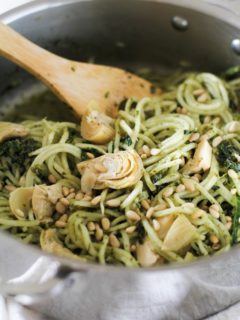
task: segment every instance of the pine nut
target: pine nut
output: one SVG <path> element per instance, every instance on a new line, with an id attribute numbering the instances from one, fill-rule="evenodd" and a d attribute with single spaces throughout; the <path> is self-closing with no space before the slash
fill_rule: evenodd
<path id="1" fill-rule="evenodd" d="M 200 209 L 196 208 L 195 212 L 191 215 L 192 219 L 197 219 L 201 217 L 203 213 L 204 212 Z"/>
<path id="2" fill-rule="evenodd" d="M 231 189 L 230 191 L 232 195 L 236 195 L 237 191 L 237 189 L 235 188 Z"/>
<path id="3" fill-rule="evenodd" d="M 136 245 L 132 244 L 134 245 L 131 245 L 130 250 L 131 252 L 135 252 L 136 250 Z"/>
<path id="4" fill-rule="evenodd" d="M 181 184 L 176 187 L 176 192 L 179 193 L 184 192 L 186 188 L 185 187 L 183 184 Z"/>
<path id="5" fill-rule="evenodd" d="M 216 125 L 220 123 L 221 119 L 220 117 L 217 117 L 213 119 L 212 122 L 215 126 Z"/>
<path id="6" fill-rule="evenodd" d="M 14 185 L 5 185 L 5 189 L 10 192 L 14 191 L 16 188 Z"/>
<path id="7" fill-rule="evenodd" d="M 101 199 L 101 195 L 95 197 L 91 200 L 91 204 L 95 206 L 96 205 L 100 203 Z"/>
<path id="8" fill-rule="evenodd" d="M 94 154 L 93 154 L 89 152 L 87 152 L 86 155 L 89 159 L 94 159 L 95 158 Z"/>
<path id="9" fill-rule="evenodd" d="M 210 123 L 211 119 L 211 117 L 209 116 L 205 116 L 204 121 L 203 120 L 204 124 L 206 124 Z"/>
<path id="10" fill-rule="evenodd" d="M 195 190 L 194 182 L 192 180 L 188 179 L 189 180 L 184 180 L 184 183 L 183 181 L 185 188 L 188 190 L 186 191 L 192 192 L 196 191 Z"/>
<path id="11" fill-rule="evenodd" d="M 215 147 L 216 147 L 223 141 L 222 137 L 218 136 L 219 137 L 214 138 L 212 142 L 212 146 Z"/>
<path id="12" fill-rule="evenodd" d="M 195 96 L 200 96 L 205 93 L 204 89 L 200 88 L 195 90 L 194 89 L 193 94 Z"/>
<path id="13" fill-rule="evenodd" d="M 204 93 L 198 97 L 197 100 L 198 102 L 203 103 L 207 101 L 208 99 L 208 95 L 205 93 Z"/>
<path id="14" fill-rule="evenodd" d="M 109 237 L 109 242 L 111 246 L 115 248 L 119 248 L 120 247 L 120 243 L 116 236 L 114 234 L 110 234 Z"/>
<path id="15" fill-rule="evenodd" d="M 70 194 L 71 193 L 75 192 L 75 188 L 70 188 L 69 192 L 70 190 Z"/>
<path id="16" fill-rule="evenodd" d="M 74 199 L 76 195 L 74 192 L 72 193 L 70 193 L 67 197 L 68 200 Z"/>
<path id="17" fill-rule="evenodd" d="M 161 226 L 159 225 L 161 224 L 157 221 L 159 220 L 153 219 L 153 227 L 155 231 L 159 231 Z"/>
<path id="18" fill-rule="evenodd" d="M 55 226 L 60 228 L 64 228 L 67 224 L 66 222 L 58 220 L 58 221 L 55 222 Z"/>
<path id="19" fill-rule="evenodd" d="M 103 230 L 105 230 L 105 231 L 109 229 L 110 227 L 110 220 L 107 218 L 105 217 L 101 219 L 101 222 Z"/>
<path id="20" fill-rule="evenodd" d="M 184 208 L 194 209 L 193 208 L 195 207 L 194 203 L 188 202 L 185 203 L 181 206 Z"/>
<path id="21" fill-rule="evenodd" d="M 183 107 L 182 108 L 181 113 L 183 114 L 187 114 L 187 109 Z"/>
<path id="22" fill-rule="evenodd" d="M 159 204 L 154 207 L 154 211 L 161 211 L 166 209 L 167 208 L 167 204 L 164 202 L 163 202 Z"/>
<path id="23" fill-rule="evenodd" d="M 84 196 L 85 195 L 81 192 L 78 192 L 75 197 L 76 200 L 82 200 Z"/>
<path id="24" fill-rule="evenodd" d="M 68 218 L 68 215 L 67 214 L 63 214 L 59 219 L 58 221 L 60 221 L 67 222 Z"/>
<path id="25" fill-rule="evenodd" d="M 229 216 L 225 216 L 227 222 L 231 222 L 232 221 L 232 217 Z"/>
<path id="26" fill-rule="evenodd" d="M 147 212 L 146 215 L 146 216 L 149 220 L 152 216 L 155 210 L 153 207 L 150 207 Z"/>
<path id="27" fill-rule="evenodd" d="M 226 226 L 227 230 L 230 230 L 232 226 L 232 221 L 230 221 L 226 223 Z"/>
<path id="28" fill-rule="evenodd" d="M 57 203 L 55 207 L 57 212 L 61 214 L 64 214 L 66 210 L 65 204 L 64 206 L 60 201 L 58 202 Z"/>
<path id="29" fill-rule="evenodd" d="M 150 149 L 147 145 L 143 145 L 142 149 L 144 153 L 148 156 L 151 154 Z"/>
<path id="30" fill-rule="evenodd" d="M 148 156 L 144 153 L 143 154 L 142 153 L 140 157 L 142 158 L 140 159 L 146 159 L 147 157 Z"/>
<path id="31" fill-rule="evenodd" d="M 214 218 L 218 219 L 220 216 L 219 212 L 211 208 L 209 208 L 209 212 Z"/>
<path id="32" fill-rule="evenodd" d="M 96 230 L 95 234 L 96 240 L 100 241 L 101 239 L 102 241 L 103 235 L 103 231 L 97 223 L 96 225 Z"/>
<path id="33" fill-rule="evenodd" d="M 70 192 L 69 188 L 66 187 L 62 187 L 62 192 L 65 197 L 69 195 Z"/>
<path id="34" fill-rule="evenodd" d="M 218 205 L 216 204 L 214 204 L 209 207 L 210 211 L 211 209 L 217 211 L 221 210 L 220 209 Z"/>
<path id="35" fill-rule="evenodd" d="M 96 229 L 95 224 L 91 221 L 87 223 L 87 227 L 89 231 L 94 231 Z"/>
<path id="36" fill-rule="evenodd" d="M 61 198 L 60 201 L 63 205 L 67 207 L 68 205 L 69 207 L 69 203 L 68 199 L 64 198 Z"/>
<path id="37" fill-rule="evenodd" d="M 182 109 L 179 107 L 177 107 L 176 112 L 179 114 L 181 114 Z"/>
<path id="38" fill-rule="evenodd" d="M 215 235 L 210 235 L 210 242 L 211 240 L 212 244 L 216 244 L 219 243 L 219 240 L 217 236 Z"/>
<path id="39" fill-rule="evenodd" d="M 173 187 L 169 187 L 165 189 L 163 193 L 163 197 L 167 197 L 166 198 L 170 197 L 173 193 L 174 192 L 174 188 Z"/>
<path id="40" fill-rule="evenodd" d="M 126 233 L 131 234 L 136 230 L 136 226 L 131 226 L 127 228 L 126 228 L 125 232 L 126 230 Z"/>
<path id="41" fill-rule="evenodd" d="M 145 199 L 141 201 L 141 204 L 144 209 L 147 210 L 151 207 L 150 206 L 149 202 Z"/>
<path id="42" fill-rule="evenodd" d="M 197 141 L 200 137 L 200 134 L 198 133 L 195 133 L 191 134 L 191 135 L 189 139 L 190 143 L 191 142 Z"/>
<path id="43" fill-rule="evenodd" d="M 57 180 L 55 176 L 51 174 L 48 176 L 48 178 L 49 182 L 53 184 L 56 183 Z"/>
<path id="44" fill-rule="evenodd" d="M 140 216 L 134 211 L 130 210 L 126 212 L 126 215 L 128 219 L 135 221 L 139 221 L 141 219 Z"/>
<path id="45" fill-rule="evenodd" d="M 85 194 L 85 197 L 84 195 L 83 200 L 87 201 L 91 201 L 92 199 L 93 198 L 89 195 Z"/>
<path id="46" fill-rule="evenodd" d="M 192 178 L 194 181 L 198 182 L 202 180 L 202 176 L 199 174 L 194 174 Z"/>
<path id="47" fill-rule="evenodd" d="M 112 200 L 108 200 L 106 203 L 108 206 L 113 207 L 119 207 L 121 203 L 120 200 L 116 199 L 110 199 Z"/>

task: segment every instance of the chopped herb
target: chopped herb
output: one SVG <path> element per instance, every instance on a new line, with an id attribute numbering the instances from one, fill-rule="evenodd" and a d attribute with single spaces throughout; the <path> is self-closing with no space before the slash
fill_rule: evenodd
<path id="1" fill-rule="evenodd" d="M 78 130 L 74 128 L 70 128 L 68 129 L 69 135 L 69 136 L 66 142 L 68 143 L 72 143 L 74 139 L 74 138 L 79 137 L 80 137 L 80 134 Z"/>
<path id="2" fill-rule="evenodd" d="M 108 90 L 106 93 L 105 91 L 104 97 L 107 99 L 109 97 L 110 93 Z"/>
<path id="3" fill-rule="evenodd" d="M 71 69 L 74 73 L 76 70 L 75 66 L 71 66 Z"/>
<path id="4" fill-rule="evenodd" d="M 87 155 L 87 153 L 91 153 L 96 157 L 97 157 L 101 155 L 97 150 L 93 148 L 88 148 L 90 149 L 82 150 L 81 151 L 81 155 L 80 160 L 82 161 L 89 160 L 89 159 Z"/>
<path id="5" fill-rule="evenodd" d="M 87 155 L 87 152 L 83 150 L 82 149 L 81 154 L 80 161 L 84 161 L 89 159 Z"/>
<path id="6" fill-rule="evenodd" d="M 31 169 L 32 172 L 36 174 L 36 176 L 40 178 L 42 181 L 43 182 L 48 182 L 48 170 L 46 166 L 42 164 L 43 165 L 38 165 L 40 164 L 33 166 Z"/>
<path id="7" fill-rule="evenodd" d="M 221 205 L 222 208 L 225 215 L 227 215 L 232 216 L 233 212 L 233 208 L 232 205 L 231 205 L 227 202 L 224 201 Z"/>
<path id="8" fill-rule="evenodd" d="M 137 240 L 140 244 L 143 244 L 146 233 L 146 232 L 141 222 L 142 221 L 138 222 L 136 226 Z"/>
<path id="9" fill-rule="evenodd" d="M 0 155 L 1 157 L 5 157 L 12 160 L 11 161 L 12 163 L 18 166 L 21 173 L 26 170 L 26 169 L 30 164 L 33 158 L 29 157 L 29 153 L 30 153 L 37 149 L 41 147 L 41 144 L 37 141 L 30 138 L 16 138 L 1 143 L 0 146 Z"/>
<path id="10" fill-rule="evenodd" d="M 236 66 L 235 66 L 228 69 L 224 72 L 222 76 L 227 80 L 229 80 L 227 81 L 233 80 L 240 77 L 240 65 Z"/>
<path id="11" fill-rule="evenodd" d="M 240 212 L 240 196 L 237 196 L 236 199 L 236 206 L 234 210 L 233 211 L 233 216 L 232 233 L 232 244 L 233 244 L 237 243 L 238 235 L 239 226 Z"/>
<path id="12" fill-rule="evenodd" d="M 122 138 L 121 139 L 120 141 L 121 143 L 126 145 L 129 146 L 132 144 L 132 140 L 130 136 L 126 135 L 128 136 L 126 136 Z"/>
<path id="13" fill-rule="evenodd" d="M 159 173 L 153 176 L 152 177 L 151 179 L 153 183 L 154 184 L 159 181 L 162 177 L 162 174 Z"/>
<path id="14" fill-rule="evenodd" d="M 221 166 L 225 167 L 227 169 L 232 169 L 237 172 L 239 172 L 240 170 L 240 164 L 237 159 L 235 155 L 239 155 L 240 157 L 240 150 L 235 147 L 231 142 L 227 141 L 222 141 L 218 146 L 218 155 L 217 159 Z"/>

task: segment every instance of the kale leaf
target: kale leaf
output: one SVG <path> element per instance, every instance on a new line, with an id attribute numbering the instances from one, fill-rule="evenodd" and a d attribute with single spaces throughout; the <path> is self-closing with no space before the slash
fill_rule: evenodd
<path id="1" fill-rule="evenodd" d="M 129 146 L 132 144 L 132 140 L 130 136 L 126 135 L 128 136 L 126 136 L 122 138 L 121 139 L 120 141 L 121 143 L 126 145 Z"/>
<path id="2" fill-rule="evenodd" d="M 227 169 L 232 169 L 237 172 L 239 172 L 240 170 L 240 164 L 237 159 L 235 155 L 239 155 L 240 157 L 240 150 L 235 147 L 231 142 L 227 141 L 223 141 L 223 142 L 219 144 L 218 149 L 218 157 L 217 157 L 219 164 Z"/>
<path id="3" fill-rule="evenodd" d="M 30 138 L 24 139 L 19 138 L 15 138 L 1 143 L 0 146 L 0 156 L 2 157 L 6 157 L 10 158 L 12 162 L 21 165 L 29 158 L 29 154 L 40 147 L 41 147 L 40 143 Z"/>

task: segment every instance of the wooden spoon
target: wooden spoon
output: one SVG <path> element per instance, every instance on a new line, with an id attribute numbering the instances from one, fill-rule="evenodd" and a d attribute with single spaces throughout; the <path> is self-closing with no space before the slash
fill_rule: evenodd
<path id="1" fill-rule="evenodd" d="M 10 60 L 22 67 L 31 73 L 46 84 L 59 98 L 69 104 L 78 116 L 86 115 L 88 111 L 89 102 L 93 100 L 97 102 L 99 107 L 99 111 L 110 117 L 116 117 L 118 107 L 121 101 L 127 98 L 133 97 L 139 99 L 145 96 L 150 96 L 152 91 L 152 84 L 146 80 L 120 69 L 112 67 L 76 62 L 58 56 L 38 46 L 25 38 L 6 25 L 0 23 L 0 54 Z"/>

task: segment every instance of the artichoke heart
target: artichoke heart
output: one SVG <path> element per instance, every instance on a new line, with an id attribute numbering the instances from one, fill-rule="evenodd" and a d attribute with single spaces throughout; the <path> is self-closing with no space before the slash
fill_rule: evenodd
<path id="1" fill-rule="evenodd" d="M 93 142 L 97 144 L 103 144 L 107 143 L 113 139 L 115 132 L 114 128 L 113 127 L 114 120 L 99 110 L 99 108 L 98 104 L 94 101 L 93 101 L 89 103 L 88 108 L 89 111 L 82 117 L 81 126 L 81 134 L 83 138 L 89 141 Z"/>
<path id="2" fill-rule="evenodd" d="M 31 207 L 31 204 L 34 187 L 30 187 L 26 188 L 22 187 L 16 189 L 12 192 L 10 194 L 9 199 L 9 203 L 12 214 L 18 219 L 20 220 L 26 218 L 27 215 Z"/>
<path id="3" fill-rule="evenodd" d="M 42 221 L 51 217 L 54 210 L 54 206 L 57 201 L 62 197 L 62 189 L 60 184 L 56 184 L 49 186 L 43 185 L 31 187 L 26 188 L 26 187 L 17 188 L 17 189 L 10 193 L 9 202 L 10 208 L 14 216 L 18 219 L 22 219 L 26 218 L 30 209 L 32 209 L 35 217 L 40 221 Z"/>
<path id="4" fill-rule="evenodd" d="M 157 253 L 155 253 L 152 247 L 150 240 L 146 239 L 145 240 L 143 244 L 137 244 L 136 253 L 137 255 L 137 259 L 142 267 L 149 267 L 155 265 L 157 262 L 158 261 L 160 265 L 160 263 L 162 259 L 161 258 Z"/>
<path id="5" fill-rule="evenodd" d="M 67 258 L 78 259 L 82 261 L 86 260 L 74 254 L 68 249 L 64 247 L 62 243 L 58 238 L 57 233 L 55 229 L 49 229 L 47 230 L 43 230 L 41 233 L 40 238 L 40 242 L 41 248 L 45 251 L 49 253 L 55 254 L 59 256 L 65 257 Z"/>
<path id="6" fill-rule="evenodd" d="M 201 171 L 202 169 L 205 173 L 205 171 L 209 170 L 211 166 L 212 156 L 212 148 L 207 140 L 204 139 L 197 145 L 196 150 L 192 160 L 191 158 L 183 168 L 183 173 L 186 174 L 196 173 Z"/>
<path id="7" fill-rule="evenodd" d="M 134 185 L 140 180 L 143 174 L 143 166 L 142 161 L 140 157 L 136 151 L 132 150 L 125 151 L 121 151 L 114 153 L 109 153 L 94 159 L 89 160 L 79 163 L 77 167 L 82 176 L 82 184 L 81 182 L 82 191 L 86 192 L 89 191 L 89 187 L 93 189 L 103 189 L 107 188 L 118 189 L 126 188 Z"/>
<path id="8" fill-rule="evenodd" d="M 24 137 L 28 135 L 29 134 L 29 130 L 23 126 L 19 124 L 8 122 L 0 122 L 0 143 L 6 140 L 11 138 Z"/>
<path id="9" fill-rule="evenodd" d="M 181 214 L 176 218 L 168 231 L 163 243 L 162 249 L 165 250 L 174 251 L 176 252 L 184 248 L 190 244 L 193 240 L 198 238 L 198 234 L 196 229 L 185 216 L 186 215 Z"/>

